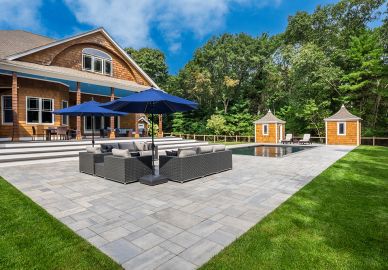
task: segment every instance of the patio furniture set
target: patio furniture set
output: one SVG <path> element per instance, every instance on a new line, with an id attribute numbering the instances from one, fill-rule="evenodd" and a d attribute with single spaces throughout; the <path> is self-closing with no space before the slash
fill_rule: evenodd
<path id="1" fill-rule="evenodd" d="M 68 126 L 49 127 L 39 126 L 32 126 L 32 140 L 38 140 L 41 138 L 42 140 L 51 141 L 53 138 L 59 140 L 68 140 L 74 138 L 75 138 L 76 131 L 71 129 L 70 130 Z"/>
<path id="2" fill-rule="evenodd" d="M 79 168 L 80 172 L 86 173 L 125 184 L 136 182 L 141 178 L 152 173 L 152 144 L 144 142 L 138 142 L 126 142 L 101 144 L 101 147 L 87 147 L 87 152 L 79 152 Z M 225 149 L 224 145 L 211 145 L 207 146 L 201 146 L 194 148 L 183 148 L 176 151 L 166 151 L 166 155 L 159 155 L 159 168 L 160 174 L 170 180 L 182 183 L 187 181 L 228 170 L 232 169 L 232 151 Z"/>
<path id="3" fill-rule="evenodd" d="M 312 144 L 311 139 L 311 135 L 309 134 L 304 134 L 303 138 L 301 140 L 297 140 L 295 137 L 294 139 L 292 134 L 286 134 L 286 138 L 283 140 L 281 140 L 281 143 L 284 144 L 298 143 L 301 144 Z"/>

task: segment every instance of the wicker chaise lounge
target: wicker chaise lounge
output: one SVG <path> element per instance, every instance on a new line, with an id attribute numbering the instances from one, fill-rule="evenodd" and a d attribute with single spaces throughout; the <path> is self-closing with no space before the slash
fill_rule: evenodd
<path id="1" fill-rule="evenodd" d="M 197 152 L 195 155 L 185 156 L 162 156 L 159 157 L 159 162 L 160 174 L 168 178 L 173 181 L 176 181 L 181 183 L 198 178 L 213 174 L 232 169 L 232 152 L 229 150 L 214 151 L 203 153 Z M 210 146 L 204 146 L 203 148 Z M 197 148 L 201 149 L 201 147 Z"/>

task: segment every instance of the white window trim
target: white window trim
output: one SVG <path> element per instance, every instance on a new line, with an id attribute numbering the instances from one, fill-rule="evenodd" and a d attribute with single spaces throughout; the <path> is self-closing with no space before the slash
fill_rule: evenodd
<path id="1" fill-rule="evenodd" d="M 112 57 L 108 54 L 102 51 L 100 52 L 102 52 L 108 55 L 109 55 L 110 59 L 106 59 L 90 54 L 82 52 L 82 70 L 85 71 L 100 74 L 110 76 L 114 75 L 113 74 L 113 61 Z M 91 70 L 85 69 L 84 66 L 84 56 L 90 56 L 91 58 Z M 101 72 L 95 71 L 94 64 L 94 60 L 97 59 L 101 60 L 102 65 Z M 111 63 L 111 68 L 110 73 L 105 73 L 105 62 L 107 61 Z"/>
<path id="2" fill-rule="evenodd" d="M 55 121 L 55 116 L 56 115 L 52 114 L 52 122 L 50 123 L 42 123 L 42 111 L 43 113 L 42 106 L 42 101 L 43 99 L 47 99 L 52 101 L 52 112 L 56 109 L 54 108 L 55 104 L 55 99 L 49 98 L 29 96 L 26 96 L 25 107 L 25 112 L 26 110 L 25 116 L 26 124 L 29 125 L 54 125 Z M 35 98 L 39 100 L 39 108 L 38 113 L 39 111 L 38 117 L 39 121 L 37 123 L 35 122 L 28 122 L 28 99 L 30 98 Z"/>
<path id="3" fill-rule="evenodd" d="M 92 129 L 86 129 L 86 117 L 88 116 L 84 116 L 83 119 L 83 127 L 84 133 L 92 133 Z M 105 126 L 105 117 L 103 116 L 101 116 L 102 120 L 101 119 L 102 126 Z M 116 127 L 115 125 L 115 128 L 120 128 L 120 116 L 116 116 L 118 117 L 118 121 L 117 122 L 118 126 Z M 109 120 L 110 122 L 110 118 L 109 116 Z"/>
<path id="4" fill-rule="evenodd" d="M 64 125 L 69 126 L 69 116 L 67 115 L 62 115 L 61 118 L 61 125 Z M 64 109 L 63 107 L 63 103 L 65 102 L 67 103 L 67 107 L 66 108 L 70 107 L 69 106 L 69 104 L 68 100 L 62 100 L 61 105 L 62 109 Z M 64 124 L 63 119 L 66 118 L 67 120 L 67 124 Z"/>
<path id="5" fill-rule="evenodd" d="M 337 135 L 340 136 L 346 136 L 346 122 L 337 122 Z M 340 124 L 343 124 L 344 126 L 344 133 L 342 134 L 340 134 Z"/>
<path id="6" fill-rule="evenodd" d="M 262 135 L 267 136 L 269 135 L 269 124 L 262 124 Z M 267 128 L 267 132 L 265 132 L 265 130 L 264 126 L 268 127 Z"/>
<path id="7" fill-rule="evenodd" d="M 12 101 L 12 95 L 2 95 L 1 98 L 1 111 L 2 125 L 13 125 L 13 122 L 5 122 L 4 119 L 5 116 L 4 111 L 4 99 L 2 98 L 7 97 L 11 97 L 11 103 Z"/>

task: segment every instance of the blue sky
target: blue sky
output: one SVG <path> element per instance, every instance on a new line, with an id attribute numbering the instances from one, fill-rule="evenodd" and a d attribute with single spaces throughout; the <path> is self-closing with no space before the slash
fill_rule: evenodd
<path id="1" fill-rule="evenodd" d="M 244 32 L 256 36 L 264 32 L 271 34 L 283 32 L 287 24 L 287 18 L 299 10 L 311 12 L 319 5 L 338 2 L 333 0 L 158 0 L 62 0 L 0 0 L 0 29 L 21 29 L 59 39 L 66 37 L 101 26 L 105 28 L 122 47 L 132 46 L 136 48 L 145 47 L 153 47 L 161 49 L 166 55 L 171 74 L 177 73 L 191 58 L 194 51 L 209 39 L 209 37 L 227 32 L 232 33 Z"/>

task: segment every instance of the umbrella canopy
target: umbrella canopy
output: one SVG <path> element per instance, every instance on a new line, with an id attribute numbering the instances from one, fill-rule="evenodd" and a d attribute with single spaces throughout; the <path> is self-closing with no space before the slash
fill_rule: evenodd
<path id="1" fill-rule="evenodd" d="M 101 107 L 117 111 L 125 112 L 130 113 L 139 113 L 160 114 L 177 112 L 181 112 L 193 110 L 197 108 L 198 104 L 194 102 L 175 96 L 168 94 L 161 90 L 151 88 L 141 92 L 133 94 L 105 104 Z"/>
<path id="2" fill-rule="evenodd" d="M 98 102 L 92 100 L 92 101 L 87 102 L 77 105 L 55 111 L 52 113 L 60 115 L 77 116 L 92 116 L 92 144 L 94 147 L 94 117 L 97 116 L 120 116 L 128 114 L 124 112 L 113 111 L 99 106 L 104 105 Z"/>
<path id="3" fill-rule="evenodd" d="M 154 185 L 166 182 L 168 180 L 164 177 L 159 175 L 155 175 L 154 154 L 154 147 L 153 114 L 160 114 L 178 112 L 183 112 L 197 109 L 198 104 L 194 102 L 175 96 L 169 94 L 159 89 L 150 88 L 141 92 L 133 94 L 105 104 L 101 107 L 113 110 L 130 113 L 145 113 L 152 114 L 151 123 L 152 121 L 152 175 L 142 177 L 139 182 L 150 185 Z"/>
<path id="4" fill-rule="evenodd" d="M 104 104 L 92 100 L 81 104 L 62 109 L 54 111 L 53 113 L 56 114 L 60 115 L 79 116 L 120 116 L 128 114 L 124 112 L 114 111 L 100 106 Z"/>

